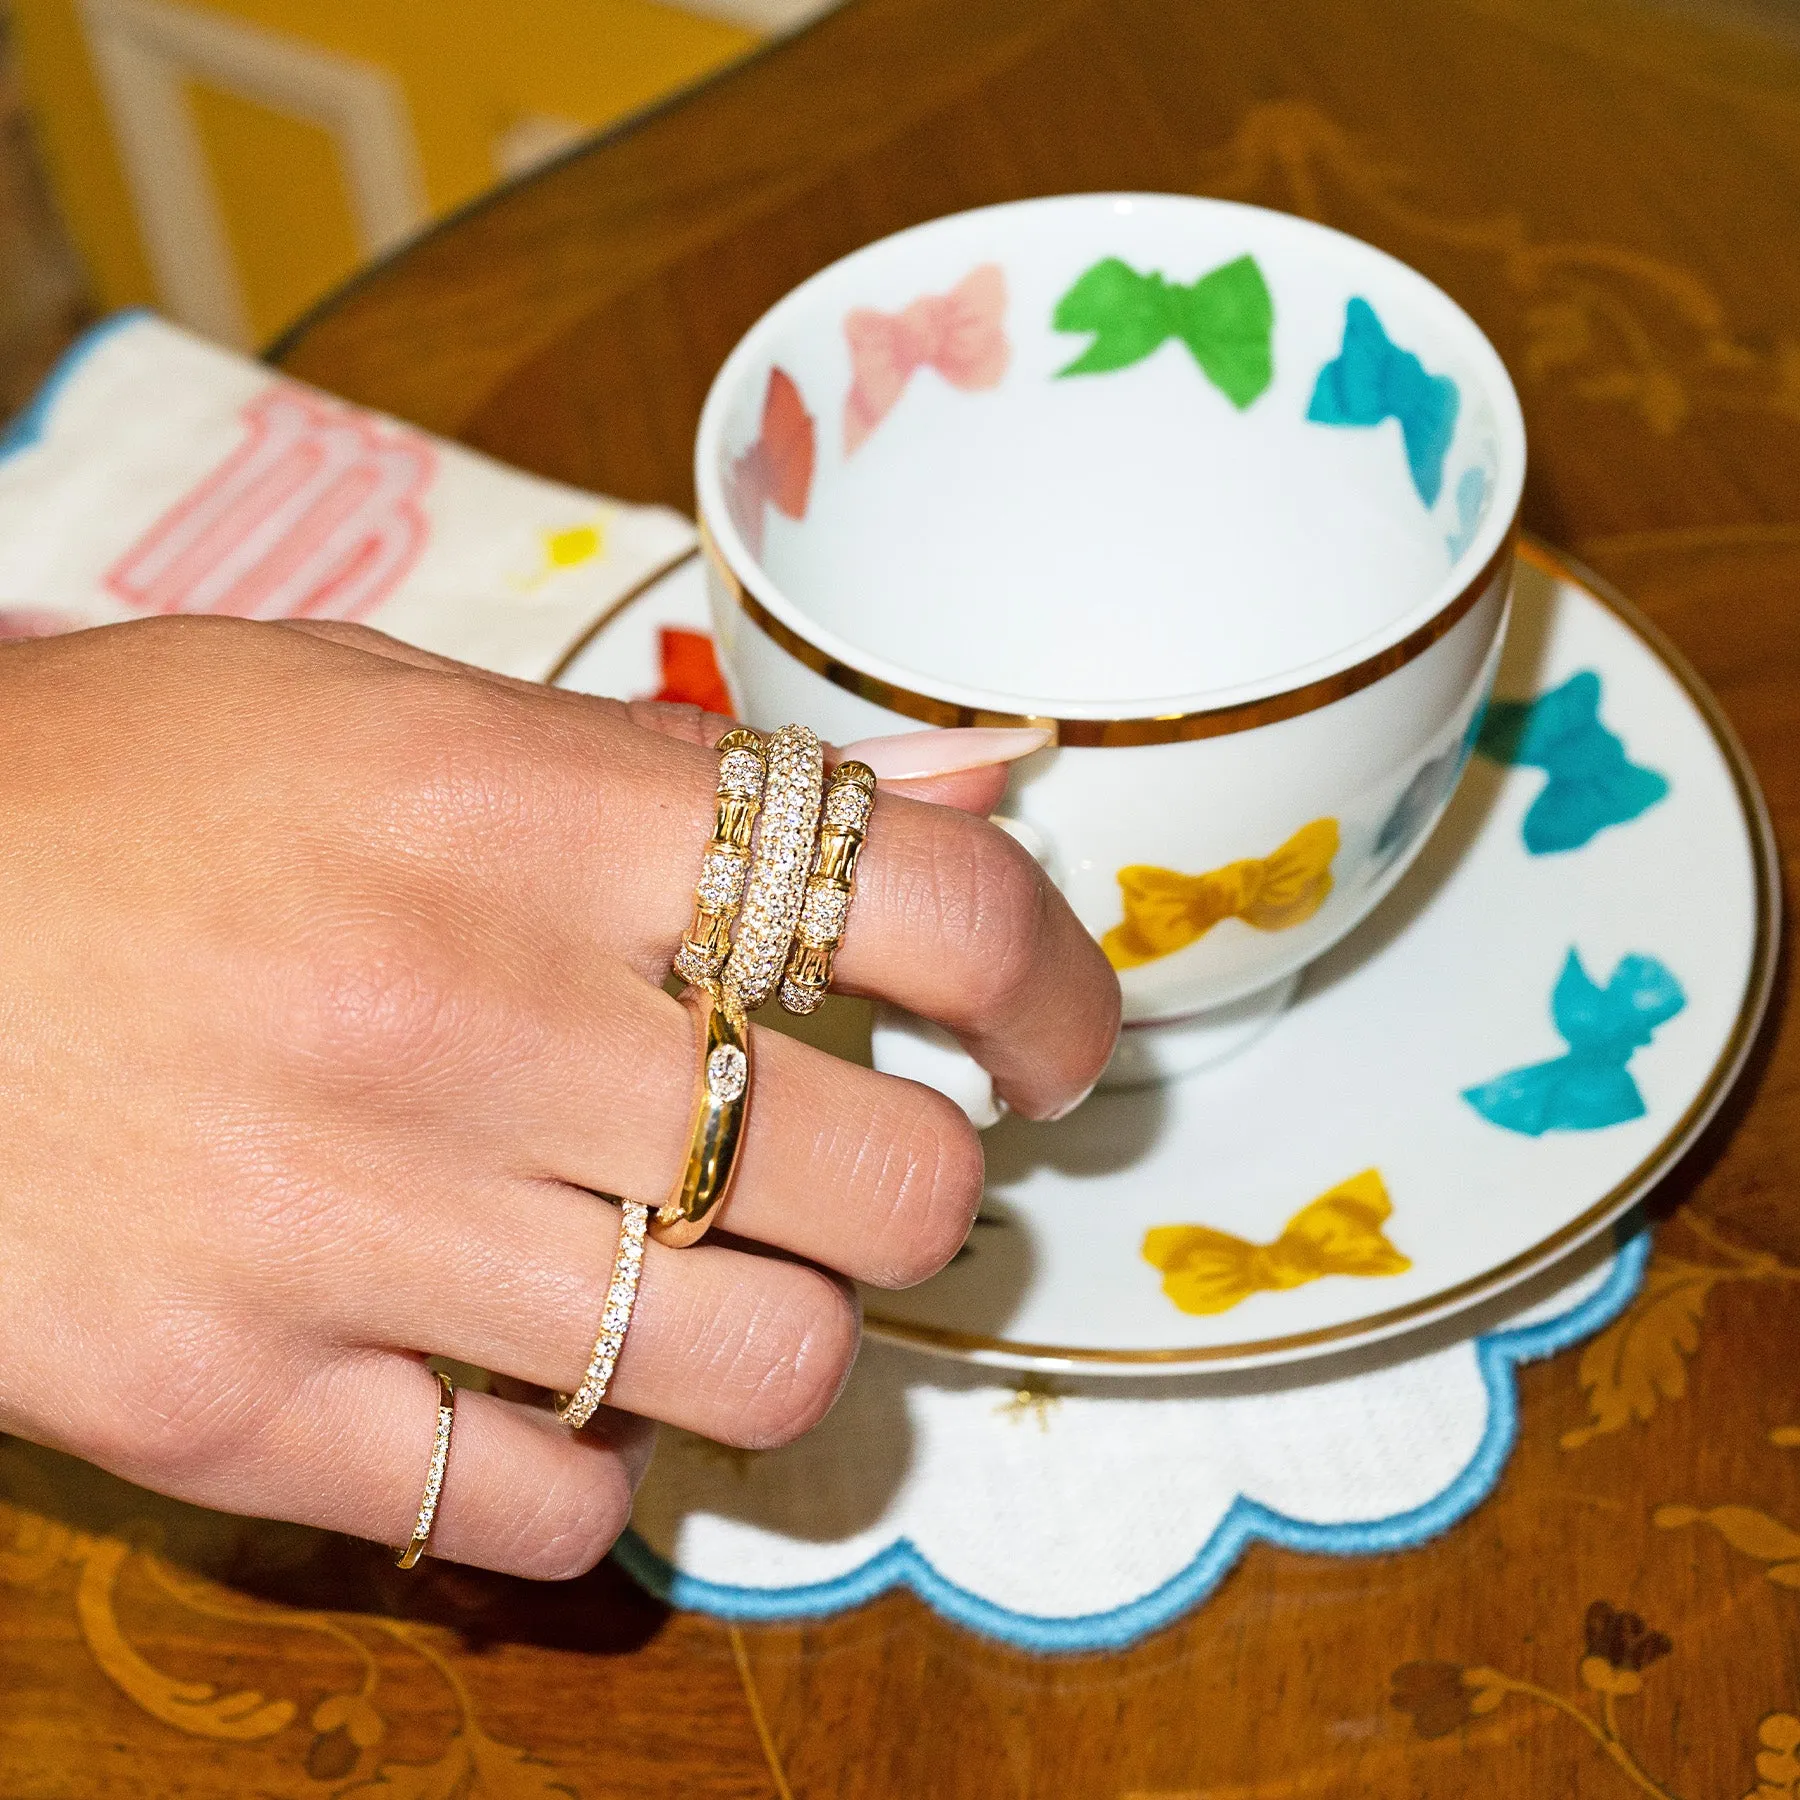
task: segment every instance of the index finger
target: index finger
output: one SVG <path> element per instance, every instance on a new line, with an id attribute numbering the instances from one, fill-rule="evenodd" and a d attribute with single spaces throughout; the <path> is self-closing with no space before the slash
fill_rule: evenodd
<path id="1" fill-rule="evenodd" d="M 1035 860 L 1001 829 L 952 805 L 911 798 L 882 783 L 858 870 L 856 892 L 835 971 L 838 991 L 881 998 L 948 1028 L 991 1076 L 1010 1108 L 1034 1119 L 1059 1116 L 1088 1092 L 1107 1062 L 1117 1036 L 1121 1003 L 1117 978 L 1098 947 Z M 532 768 L 525 781 L 541 799 L 544 770 L 559 765 L 565 780 L 550 783 L 570 804 L 549 807 L 570 853 L 535 865 L 565 871 L 585 892 L 581 911 L 608 921 L 615 944 L 622 928 L 633 957 L 650 977 L 667 970 L 690 914 L 694 881 L 711 827 L 718 762 L 710 747 L 733 722 L 691 706 L 609 702 L 511 683 L 477 684 L 522 729 L 494 735 Z M 360 633 L 346 645 L 450 677 L 470 673 L 455 664 Z M 979 775 L 930 787 L 952 802 L 981 804 L 991 777 Z M 604 798 L 594 790 L 601 770 L 610 775 Z"/>
<path id="2" fill-rule="evenodd" d="M 855 899 L 835 968 L 836 991 L 884 999 L 947 1027 L 994 1079 L 997 1091 L 1012 1109 L 1032 1118 L 1055 1118 L 1087 1094 L 1109 1058 L 1119 1030 L 1121 996 L 1115 971 L 1041 867 L 1012 837 L 967 809 L 997 805 L 1006 771 L 986 766 L 899 785 L 882 781 L 858 870 Z M 712 744 L 730 724 L 697 709 L 635 707 L 635 721 L 686 743 Z"/>
<path id="3" fill-rule="evenodd" d="M 988 821 L 942 806 L 880 792 L 857 874 L 856 894 L 835 969 L 837 991 L 883 998 L 946 1027 L 993 1077 L 997 1091 L 1012 1109 L 1030 1118 L 1057 1118 L 1087 1094 L 1105 1067 L 1118 1036 L 1121 1002 L 1118 980 L 1106 958 L 1042 868 L 1014 839 Z"/>

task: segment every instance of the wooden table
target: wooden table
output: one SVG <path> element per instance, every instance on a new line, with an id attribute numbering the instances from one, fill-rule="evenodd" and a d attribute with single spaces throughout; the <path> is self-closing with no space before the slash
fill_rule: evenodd
<path id="1" fill-rule="evenodd" d="M 610 1569 L 556 1591 L 436 1567 L 410 1580 L 365 1546 L 178 1509 L 16 1444 L 0 1452 L 0 1794 L 273 1795 L 952 1797 L 1631 1795 L 1738 1800 L 1793 1795 L 1800 1680 L 1800 1047 L 1777 1019 L 1724 1126 L 1666 1186 L 1645 1295 L 1604 1340 L 1524 1373 L 1522 1441 L 1495 1496 L 1443 1539 L 1400 1556 L 1341 1562 L 1255 1548 L 1203 1610 L 1127 1653 L 1040 1660 L 969 1638 L 901 1595 L 825 1624 L 739 1630 L 663 1611 Z M 1743 733 L 1790 847 L 1800 813 L 1800 27 L 1581 0 L 859 0 L 815 29 L 545 175 L 472 210 L 335 299 L 278 347 L 289 371 L 540 471 L 617 495 L 688 505 L 690 443 L 707 378 L 749 320 L 804 275 L 877 234 L 973 203 L 1086 187 L 1167 189 L 1251 198 L 1339 224 L 1419 265 L 1477 316 L 1519 377 L 1533 446 L 1527 524 L 1590 560 L 1645 605 L 1699 663 Z M 1478 1665 L 1507 1678 L 1478 1716 L 1458 1671 Z M 1671 1646 L 1638 1639 L 1593 1603 L 1640 1614 Z"/>

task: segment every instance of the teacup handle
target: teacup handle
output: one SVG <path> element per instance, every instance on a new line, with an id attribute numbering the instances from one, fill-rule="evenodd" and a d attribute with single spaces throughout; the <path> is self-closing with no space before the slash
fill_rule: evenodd
<path id="1" fill-rule="evenodd" d="M 873 1064 L 878 1071 L 922 1083 L 939 1091 L 960 1107 L 979 1130 L 997 1123 L 1006 1110 L 995 1093 L 991 1075 L 966 1053 L 947 1030 L 885 1001 L 875 1005 L 871 1045 Z"/>
<path id="2" fill-rule="evenodd" d="M 978 1129 L 984 1130 L 998 1122 L 1007 1110 L 996 1094 L 991 1076 L 960 1045 L 948 1030 L 883 1001 L 875 1006 L 872 1036 L 872 1061 L 877 1071 L 913 1080 L 936 1089 L 958 1105 Z M 1012 836 L 1042 865 L 1050 869 L 1051 851 L 1041 832 L 1024 821 L 994 814 L 991 821 Z"/>

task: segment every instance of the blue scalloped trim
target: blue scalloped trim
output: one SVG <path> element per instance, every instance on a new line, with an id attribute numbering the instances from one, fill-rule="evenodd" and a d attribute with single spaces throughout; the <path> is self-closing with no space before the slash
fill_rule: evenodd
<path id="1" fill-rule="evenodd" d="M 64 354 L 45 379 L 28 405 L 0 433 L 0 461 L 31 447 L 42 438 L 50 413 L 63 389 L 97 347 L 121 329 L 153 315 L 145 308 L 130 308 L 110 315 L 86 330 Z"/>
<path id="2" fill-rule="evenodd" d="M 1602 1329 L 1621 1313 L 1640 1288 L 1651 1247 L 1648 1230 L 1622 1231 L 1614 1266 L 1597 1292 L 1563 1316 L 1477 1338 L 1475 1348 L 1489 1402 L 1487 1426 L 1472 1459 L 1446 1488 L 1417 1508 L 1376 1520 L 1326 1525 L 1300 1521 L 1240 1496 L 1191 1563 L 1159 1588 L 1121 1607 L 1078 1617 L 1044 1618 L 1002 1608 L 945 1579 L 907 1540 L 899 1540 L 855 1570 L 829 1581 L 780 1589 L 714 1583 L 681 1573 L 630 1530 L 612 1552 L 621 1566 L 649 1592 L 675 1607 L 731 1620 L 768 1622 L 831 1615 L 903 1585 L 945 1617 L 973 1631 L 1029 1651 L 1066 1652 L 1121 1648 L 1165 1625 L 1205 1600 L 1249 1545 L 1260 1540 L 1291 1549 L 1341 1556 L 1367 1555 L 1409 1548 L 1440 1534 L 1467 1515 L 1493 1490 L 1518 1438 L 1516 1366 L 1563 1351 Z"/>

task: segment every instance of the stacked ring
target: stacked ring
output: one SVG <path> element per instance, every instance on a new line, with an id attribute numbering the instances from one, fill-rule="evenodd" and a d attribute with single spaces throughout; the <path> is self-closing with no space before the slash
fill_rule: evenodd
<path id="1" fill-rule="evenodd" d="M 728 955 L 730 928 L 745 892 L 753 829 L 763 799 L 767 767 L 762 739 L 751 730 L 736 728 L 726 733 L 715 746 L 721 756 L 717 785 L 715 823 L 696 886 L 694 917 L 673 962 L 674 972 L 686 981 L 703 984 L 715 980 Z"/>
<path id="2" fill-rule="evenodd" d="M 455 1388 L 450 1376 L 434 1370 L 439 1387 L 439 1397 L 434 1444 L 422 1497 L 410 1542 L 398 1555 L 397 1566 L 401 1569 L 411 1569 L 420 1561 L 428 1547 L 448 1460 L 454 1417 Z"/>
<path id="3" fill-rule="evenodd" d="M 818 827 L 823 781 L 823 750 L 817 735 L 805 726 L 787 724 L 767 742 L 767 775 L 761 818 L 735 935 L 723 970 L 722 989 L 725 1000 L 742 1016 L 754 1011 L 773 993 L 786 964 L 800 915 Z"/>
<path id="4" fill-rule="evenodd" d="M 792 948 L 780 988 L 780 1004 L 792 1014 L 805 1015 L 816 1011 L 830 989 L 834 956 L 842 939 L 853 894 L 855 869 L 865 838 L 876 786 L 875 772 L 864 763 L 852 760 L 837 765 L 823 799 L 823 820 L 813 872 L 807 884 Z"/>
<path id="5" fill-rule="evenodd" d="M 699 1061 L 688 1150 L 683 1169 L 668 1200 L 658 1210 L 649 1232 L 661 1244 L 681 1249 L 698 1241 L 711 1226 L 728 1196 L 746 1117 L 752 1068 L 750 1036 L 743 1015 L 729 1001 L 707 988 L 689 988 L 681 998 L 698 1015 Z"/>
<path id="6" fill-rule="evenodd" d="M 633 1312 L 642 1264 L 648 1208 L 642 1203 L 623 1200 L 620 1232 L 600 1327 L 583 1379 L 572 1395 L 556 1395 L 555 1409 L 558 1420 L 576 1431 L 585 1426 L 605 1399 Z"/>

